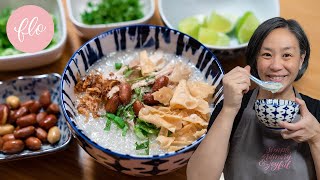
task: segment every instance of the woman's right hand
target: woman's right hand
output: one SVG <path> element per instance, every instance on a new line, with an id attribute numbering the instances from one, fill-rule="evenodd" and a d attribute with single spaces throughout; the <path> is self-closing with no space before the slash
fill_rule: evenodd
<path id="1" fill-rule="evenodd" d="M 230 110 L 238 112 L 241 106 L 242 98 L 243 98 L 243 94 L 248 92 L 249 91 L 250 83 L 250 77 L 249 79 L 250 73 L 250 66 L 247 65 L 245 68 L 240 67 L 236 67 L 226 74 L 225 75 L 222 80 L 224 89 L 223 88 L 224 98 L 223 108 L 227 108 Z"/>

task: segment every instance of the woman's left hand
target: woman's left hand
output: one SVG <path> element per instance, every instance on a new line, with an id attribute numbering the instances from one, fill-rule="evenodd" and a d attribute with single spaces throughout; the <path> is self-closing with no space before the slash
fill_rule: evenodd
<path id="1" fill-rule="evenodd" d="M 307 141 L 309 144 L 312 143 L 320 143 L 320 125 L 318 121 L 309 111 L 305 103 L 302 99 L 296 98 L 296 102 L 301 105 L 300 106 L 300 112 L 301 118 L 298 122 L 294 123 L 282 122 L 278 122 L 279 126 L 284 128 L 286 129 L 281 131 L 281 134 L 284 139 L 292 139 L 297 142 L 299 143 Z"/>

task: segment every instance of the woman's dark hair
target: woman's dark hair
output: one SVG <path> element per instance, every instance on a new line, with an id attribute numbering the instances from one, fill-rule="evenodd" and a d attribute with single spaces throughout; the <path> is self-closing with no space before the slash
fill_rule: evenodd
<path id="1" fill-rule="evenodd" d="M 265 39 L 270 33 L 272 31 L 275 29 L 280 28 L 287 28 L 290 32 L 294 34 L 297 39 L 299 43 L 300 53 L 300 55 L 305 54 L 304 62 L 303 63 L 301 69 L 300 69 L 296 78 L 295 81 L 299 80 L 307 69 L 309 60 L 310 52 L 310 47 L 308 39 L 304 31 L 297 21 L 290 19 L 287 20 L 283 18 L 279 17 L 274 17 L 264 22 L 256 29 L 249 42 L 246 51 L 246 58 L 247 64 L 251 66 L 251 73 L 257 77 L 258 77 L 257 66 L 256 68 L 258 54 L 261 48 L 262 44 Z"/>

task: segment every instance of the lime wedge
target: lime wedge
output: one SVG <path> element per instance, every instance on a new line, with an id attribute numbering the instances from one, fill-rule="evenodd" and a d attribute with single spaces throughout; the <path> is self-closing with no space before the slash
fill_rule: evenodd
<path id="1" fill-rule="evenodd" d="M 178 26 L 178 30 L 191 36 L 195 38 L 199 37 L 198 36 L 199 29 L 201 24 L 197 18 L 195 17 L 189 17 L 187 18 L 186 18 L 180 21 Z"/>
<path id="2" fill-rule="evenodd" d="M 233 24 L 231 20 L 226 17 L 223 16 L 213 11 L 206 21 L 206 23 L 207 27 L 217 32 L 220 32 L 227 33 L 231 31 L 232 31 L 234 25 Z"/>
<path id="3" fill-rule="evenodd" d="M 225 33 L 217 32 L 209 28 L 201 27 L 199 30 L 199 34 L 198 39 L 199 41 L 205 44 L 211 45 L 222 46 L 228 46 L 230 42 L 230 39 Z"/>
<path id="4" fill-rule="evenodd" d="M 250 39 L 252 35 L 260 23 L 256 16 L 253 13 L 249 11 L 250 12 L 246 12 L 238 21 L 235 30 L 236 36 L 240 44 L 245 43 L 247 43 Z"/>

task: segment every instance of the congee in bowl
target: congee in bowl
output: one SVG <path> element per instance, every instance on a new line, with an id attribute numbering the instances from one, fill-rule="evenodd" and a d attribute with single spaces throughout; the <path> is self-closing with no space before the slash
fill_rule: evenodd
<path id="1" fill-rule="evenodd" d="M 164 174 L 177 169 L 185 165 L 193 152 L 205 135 L 210 116 L 215 106 L 222 98 L 222 82 L 223 70 L 214 55 L 204 46 L 192 38 L 180 32 L 163 27 L 144 25 L 131 26 L 110 30 L 94 38 L 82 46 L 70 59 L 63 74 L 62 89 L 62 107 L 67 120 L 74 135 L 82 147 L 99 162 L 113 170 L 136 176 L 146 176 Z"/>

